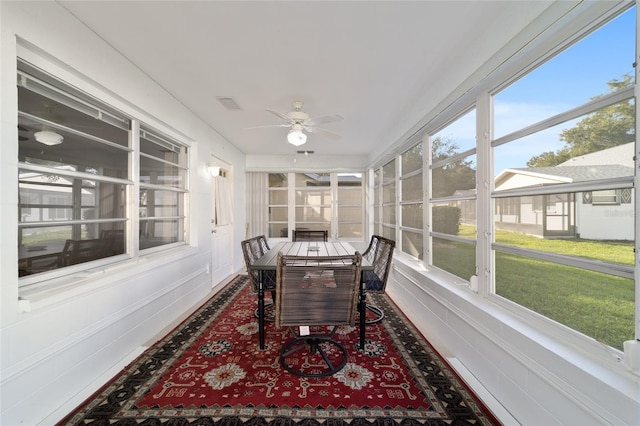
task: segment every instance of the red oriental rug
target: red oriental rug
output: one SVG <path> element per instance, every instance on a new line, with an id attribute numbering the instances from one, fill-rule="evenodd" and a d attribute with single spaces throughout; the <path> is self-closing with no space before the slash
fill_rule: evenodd
<path id="1" fill-rule="evenodd" d="M 341 371 L 330 377 L 307 379 L 287 373 L 279 364 L 279 349 L 293 337 L 288 329 L 276 329 L 272 322 L 265 325 L 265 350 L 258 349 L 258 324 L 254 314 L 258 298 L 250 290 L 246 276 L 239 276 L 201 307 L 179 326 L 148 350 L 90 399 L 68 416 L 61 424 L 144 425 L 264 425 L 325 424 L 329 425 L 456 424 L 490 425 L 499 423 L 452 371 L 446 363 L 386 296 L 368 295 L 369 301 L 384 309 L 386 317 L 381 323 L 367 326 L 365 350 L 359 350 L 358 327 L 342 327 L 334 337 L 348 349 L 348 363 Z M 315 363 L 301 351 L 300 363 Z"/>

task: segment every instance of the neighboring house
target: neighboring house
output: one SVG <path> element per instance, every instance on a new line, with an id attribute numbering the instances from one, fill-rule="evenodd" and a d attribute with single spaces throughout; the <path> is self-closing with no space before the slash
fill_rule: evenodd
<path id="1" fill-rule="evenodd" d="M 544 237 L 576 237 L 599 240 L 634 240 L 634 207 L 633 192 L 631 188 L 621 188 L 596 191 L 556 194 L 531 197 L 496 198 L 495 213 L 497 229 L 511 230 Z M 495 178 L 495 191 L 527 187 L 552 185 L 560 183 L 572 183 L 600 179 L 612 179 L 633 176 L 634 142 L 573 158 L 554 167 L 538 167 L 505 169 Z M 605 222 L 609 224 L 605 227 L 600 225 Z"/>

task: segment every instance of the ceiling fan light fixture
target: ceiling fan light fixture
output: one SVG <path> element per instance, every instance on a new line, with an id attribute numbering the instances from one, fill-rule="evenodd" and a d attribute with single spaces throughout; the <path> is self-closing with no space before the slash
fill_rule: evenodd
<path id="1" fill-rule="evenodd" d="M 63 141 L 63 136 L 53 131 L 44 130 L 35 133 L 34 136 L 36 141 L 49 146 L 60 145 Z"/>
<path id="2" fill-rule="evenodd" d="M 306 143 L 307 137 L 307 136 L 303 131 L 298 129 L 292 128 L 289 132 L 287 136 L 287 139 L 289 143 L 295 146 L 299 146 L 305 143 Z"/>

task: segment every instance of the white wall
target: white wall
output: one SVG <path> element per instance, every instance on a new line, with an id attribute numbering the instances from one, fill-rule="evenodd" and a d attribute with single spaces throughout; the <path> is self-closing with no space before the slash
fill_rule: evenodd
<path id="1" fill-rule="evenodd" d="M 244 236 L 245 212 L 245 156 L 199 120 L 55 2 L 0 2 L 1 57 L 0 62 L 0 133 L 1 137 L 0 152 L 0 242 L 2 255 L 0 259 L 0 381 L 1 399 L 0 425 L 36 424 L 151 338 L 202 298 L 212 287 L 226 277 L 211 277 L 207 268 L 212 256 L 210 246 L 211 178 L 206 169 L 212 154 L 234 166 L 235 241 Z M 18 154 L 16 68 L 17 50 L 37 61 L 50 56 L 43 64 L 52 69 L 69 82 L 92 93 L 116 107 L 191 145 L 190 203 L 191 215 L 189 246 L 158 254 L 86 277 L 67 277 L 56 281 L 60 288 L 46 292 L 41 291 L 18 292 L 17 257 L 17 162 Z M 240 269 L 243 263 L 239 244 L 234 244 L 234 270 Z M 19 295 L 29 301 L 18 302 Z"/>
<path id="2" fill-rule="evenodd" d="M 577 200 L 578 204 L 577 209 L 577 230 L 581 238 L 599 240 L 634 240 L 634 225 L 635 221 L 634 206 L 634 201 L 632 197 L 632 202 L 627 204 L 613 205 L 602 205 L 584 204 L 581 199 Z M 608 225 L 605 227 L 600 225 L 604 223 Z"/>

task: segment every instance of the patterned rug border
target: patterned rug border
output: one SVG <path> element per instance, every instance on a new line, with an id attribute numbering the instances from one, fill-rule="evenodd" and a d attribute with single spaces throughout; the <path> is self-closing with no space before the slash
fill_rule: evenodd
<path id="1" fill-rule="evenodd" d="M 183 321 L 144 352 L 64 419 L 57 425 L 88 424 L 82 420 L 90 412 L 104 415 L 105 423 L 91 419 L 85 419 L 91 424 L 138 424 L 144 420 L 154 419 L 153 424 L 208 425 L 219 424 L 301 424 L 325 424 L 329 425 L 348 424 L 360 425 L 421 424 L 464 424 L 487 425 L 500 423 L 414 325 L 387 296 L 368 295 L 366 300 L 383 308 L 386 318 L 382 324 L 421 387 L 427 391 L 432 406 L 430 410 L 381 409 L 339 408 L 309 408 L 267 407 L 262 404 L 251 407 L 239 407 L 229 406 L 212 408 L 159 409 L 137 409 L 135 404 L 157 379 L 163 375 L 171 366 L 229 306 L 247 283 L 247 275 L 238 275 L 196 309 Z M 418 355 L 421 349 L 427 348 L 429 353 L 423 356 Z M 401 328 L 394 329 L 390 324 L 403 324 Z M 437 371 L 429 371 L 434 363 Z"/>

